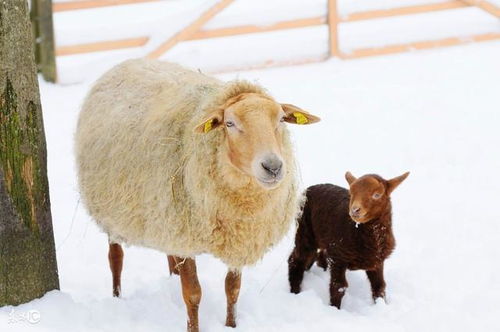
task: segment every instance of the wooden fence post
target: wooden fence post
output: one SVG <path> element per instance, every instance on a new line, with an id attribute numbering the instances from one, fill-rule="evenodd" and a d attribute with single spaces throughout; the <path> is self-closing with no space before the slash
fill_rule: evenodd
<path id="1" fill-rule="evenodd" d="M 31 0 L 31 13 L 30 13 L 33 29 L 35 57 L 38 72 L 41 72 L 45 80 L 51 82 L 56 82 L 56 72 L 55 51 L 52 12 L 52 0 Z"/>
<path id="2" fill-rule="evenodd" d="M 329 38 L 329 56 L 340 56 L 338 41 L 338 26 L 339 20 L 337 10 L 337 0 L 328 0 L 328 16 Z"/>

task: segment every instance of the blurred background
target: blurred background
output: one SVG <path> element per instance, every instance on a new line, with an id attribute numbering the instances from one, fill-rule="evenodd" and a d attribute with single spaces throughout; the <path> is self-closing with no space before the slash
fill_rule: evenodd
<path id="1" fill-rule="evenodd" d="M 58 0 L 53 0 L 53 11 L 55 50 L 57 57 L 58 83 L 72 83 L 82 81 L 98 67 L 106 67 L 127 58 L 145 56 L 178 62 L 209 72 L 231 71 L 277 65 L 304 63 L 323 60 L 331 56 L 343 58 L 353 58 L 459 44 L 468 42 L 500 39 L 500 33 L 498 21 L 500 1 L 495 0 L 302 0 Z M 31 0 L 49 5 L 50 1 L 42 0 Z"/>

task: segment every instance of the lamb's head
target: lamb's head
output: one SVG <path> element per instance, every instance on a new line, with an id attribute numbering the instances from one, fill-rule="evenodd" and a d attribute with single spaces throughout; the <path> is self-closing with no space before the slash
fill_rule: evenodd
<path id="1" fill-rule="evenodd" d="M 320 119 L 293 105 L 287 104 L 279 104 L 271 98 L 261 93 L 242 93 L 227 100 L 224 105 L 212 112 L 201 124 L 196 127 L 195 132 L 206 133 L 216 128 L 224 131 L 224 143 L 221 148 L 230 163 L 240 171 L 250 177 L 262 187 L 266 189 L 271 189 L 278 186 L 286 173 L 286 165 L 283 157 L 284 127 L 286 122 L 296 124 L 311 124 L 319 121 Z"/>
<path id="2" fill-rule="evenodd" d="M 359 178 L 354 177 L 349 171 L 345 175 L 347 181 L 350 187 L 350 198 L 349 213 L 352 219 L 357 222 L 364 223 L 379 218 L 384 211 L 386 211 L 387 206 L 390 202 L 390 195 L 408 176 L 410 172 L 407 172 L 402 175 L 389 180 L 386 180 L 379 176 L 373 174 L 365 175 Z"/>

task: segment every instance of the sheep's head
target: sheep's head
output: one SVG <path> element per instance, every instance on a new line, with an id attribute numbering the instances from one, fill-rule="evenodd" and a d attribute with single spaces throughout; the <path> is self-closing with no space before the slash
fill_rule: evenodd
<path id="1" fill-rule="evenodd" d="M 223 150 L 231 164 L 242 172 L 256 180 L 257 183 L 266 189 L 271 189 L 277 187 L 286 173 L 286 166 L 282 155 L 283 145 L 283 136 L 284 122 L 296 124 L 311 124 L 319 121 L 320 119 L 295 106 L 288 104 L 279 104 L 269 97 L 259 93 L 243 93 L 231 98 L 221 107 L 213 112 L 199 125 L 195 128 L 195 132 L 206 133 L 215 129 L 224 130 L 225 136 L 225 142 Z"/>
<path id="2" fill-rule="evenodd" d="M 386 180 L 377 175 L 365 175 L 359 178 L 354 177 L 350 172 L 347 172 L 345 176 L 350 188 L 350 197 L 349 214 L 353 220 L 360 223 L 364 223 L 377 218 L 384 212 L 390 200 L 390 195 L 408 176 L 410 172 L 407 172 L 402 175 L 389 180 Z"/>

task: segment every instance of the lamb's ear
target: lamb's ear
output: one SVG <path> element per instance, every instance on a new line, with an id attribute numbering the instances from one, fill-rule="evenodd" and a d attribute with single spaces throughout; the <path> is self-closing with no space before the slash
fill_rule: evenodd
<path id="1" fill-rule="evenodd" d="M 219 110 L 212 112 L 205 120 L 194 128 L 194 132 L 197 133 L 207 133 L 213 129 L 214 129 L 220 126 L 223 122 L 223 110 Z"/>
<path id="2" fill-rule="evenodd" d="M 354 176 L 348 171 L 347 171 L 345 175 L 345 177 L 349 185 L 351 185 L 357 178 Z"/>
<path id="3" fill-rule="evenodd" d="M 388 194 L 392 193 L 408 176 L 411 173 L 409 172 L 404 173 L 404 174 L 394 178 L 387 181 L 388 187 L 387 192 L 388 190 Z"/>
<path id="4" fill-rule="evenodd" d="M 320 118 L 309 113 L 296 106 L 289 104 L 281 104 L 282 109 L 285 113 L 284 121 L 289 123 L 298 124 L 310 124 L 315 123 L 320 121 Z"/>

